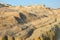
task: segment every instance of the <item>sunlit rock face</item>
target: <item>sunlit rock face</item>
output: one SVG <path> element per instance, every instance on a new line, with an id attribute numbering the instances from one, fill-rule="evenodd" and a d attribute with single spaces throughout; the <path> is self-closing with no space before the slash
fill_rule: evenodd
<path id="1" fill-rule="evenodd" d="M 31 6 L 33 5 L 29 6 L 13 6 L 7 5 L 7 6 L 4 4 L 0 3 L 0 40 L 60 40 L 60 9 L 54 9 L 48 8 L 43 5 L 35 5 Z"/>

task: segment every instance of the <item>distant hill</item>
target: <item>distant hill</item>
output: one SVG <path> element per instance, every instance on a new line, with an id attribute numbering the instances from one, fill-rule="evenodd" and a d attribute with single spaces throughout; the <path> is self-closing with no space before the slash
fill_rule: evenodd
<path id="1" fill-rule="evenodd" d="M 11 6 L 11 5 L 3 3 L 0 3 L 0 7 L 6 7 Z"/>

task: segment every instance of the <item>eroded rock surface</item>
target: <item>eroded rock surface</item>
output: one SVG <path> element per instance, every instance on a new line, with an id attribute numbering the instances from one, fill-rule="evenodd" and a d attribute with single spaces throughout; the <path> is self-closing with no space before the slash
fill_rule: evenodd
<path id="1" fill-rule="evenodd" d="M 60 9 L 51 9 L 44 7 L 46 6 L 40 5 L 36 5 L 32 6 L 7 6 L 9 7 L 5 6 L 0 8 L 0 40 L 60 40 Z"/>

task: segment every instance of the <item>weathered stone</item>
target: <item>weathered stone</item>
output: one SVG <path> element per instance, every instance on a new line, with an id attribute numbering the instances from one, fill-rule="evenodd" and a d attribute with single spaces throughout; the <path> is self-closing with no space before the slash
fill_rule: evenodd
<path id="1" fill-rule="evenodd" d="M 0 40 L 60 40 L 60 9 L 53 9 L 47 8 L 44 6 L 40 5 L 28 6 L 23 6 L 25 7 L 21 6 L 13 6 L 2 4 L 0 4 Z"/>

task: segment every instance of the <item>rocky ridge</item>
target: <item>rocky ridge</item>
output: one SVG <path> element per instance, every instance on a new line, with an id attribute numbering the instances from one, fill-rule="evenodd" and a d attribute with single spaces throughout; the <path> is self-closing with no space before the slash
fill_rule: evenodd
<path id="1" fill-rule="evenodd" d="M 26 6 L 11 6 L 7 5 L 7 7 L 5 4 L 1 4 L 0 2 L 0 40 L 60 40 L 60 9 L 54 9 L 48 8 L 42 5 Z"/>

